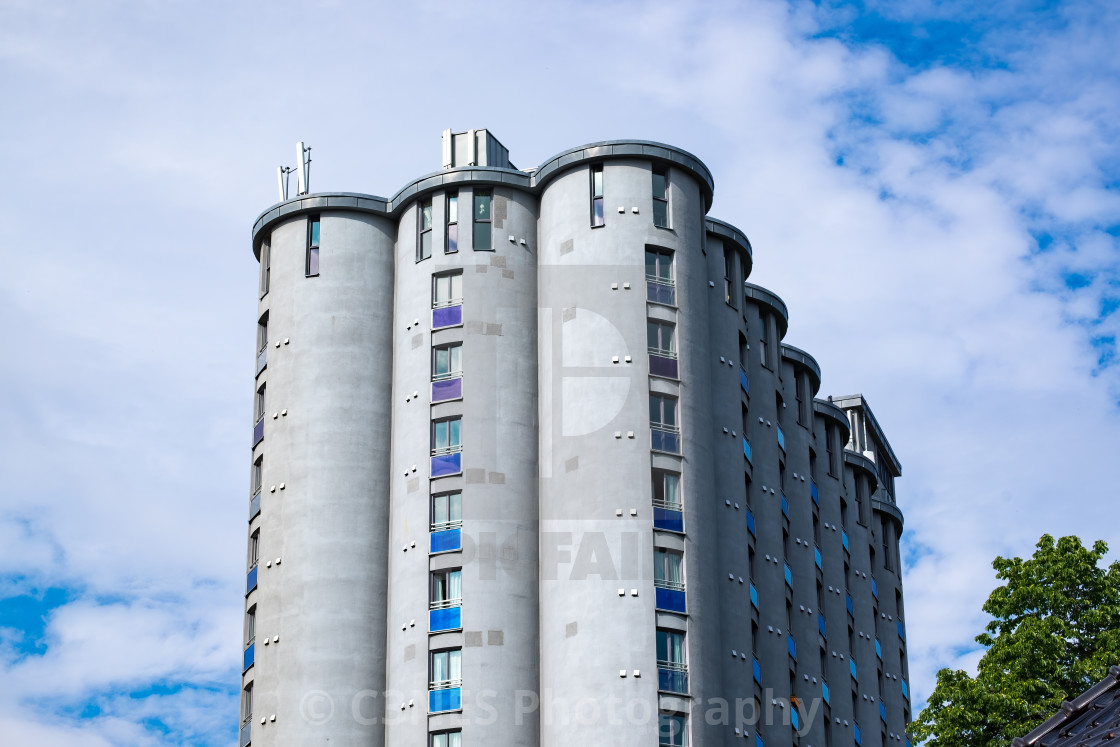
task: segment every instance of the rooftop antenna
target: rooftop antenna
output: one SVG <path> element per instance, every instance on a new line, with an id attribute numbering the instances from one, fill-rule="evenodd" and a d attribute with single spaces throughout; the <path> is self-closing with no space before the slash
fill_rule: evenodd
<path id="1" fill-rule="evenodd" d="M 304 195 L 309 193 L 309 174 L 311 159 L 311 147 L 305 147 L 304 141 L 297 142 L 297 177 L 298 195 Z"/>
<path id="2" fill-rule="evenodd" d="M 278 184 L 280 199 L 282 202 L 288 200 L 288 177 L 295 170 L 293 167 L 279 166 L 277 169 Z"/>

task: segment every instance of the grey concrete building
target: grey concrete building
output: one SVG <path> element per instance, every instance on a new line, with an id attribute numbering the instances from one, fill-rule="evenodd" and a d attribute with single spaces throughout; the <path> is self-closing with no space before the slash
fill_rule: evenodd
<path id="1" fill-rule="evenodd" d="M 253 225 L 252 247 L 261 264 L 240 745 L 699 745 L 903 747 L 910 710 L 898 541 L 903 525 L 894 490 L 901 466 L 863 396 L 819 397 L 822 372 L 810 354 L 784 343 L 789 313 L 779 296 L 750 282 L 753 248 L 742 230 L 707 216 L 715 186 L 707 166 L 680 148 L 643 141 L 608 141 L 564 151 L 534 169 L 518 170 L 493 134 L 444 132 L 441 168 L 386 198 L 350 193 L 304 193 L 265 210 Z"/>

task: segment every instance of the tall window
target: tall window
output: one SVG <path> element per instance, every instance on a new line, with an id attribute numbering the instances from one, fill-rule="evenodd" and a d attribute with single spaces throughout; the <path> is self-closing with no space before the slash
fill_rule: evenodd
<path id="1" fill-rule="evenodd" d="M 454 378 L 462 375 L 462 343 L 455 343 L 433 348 L 432 371 L 432 381 L 450 378 Z"/>
<path id="2" fill-rule="evenodd" d="M 250 535 L 248 565 L 250 569 L 257 565 L 259 561 L 260 549 L 260 530 L 258 529 Z"/>
<path id="3" fill-rule="evenodd" d="M 263 453 L 253 464 L 251 474 L 251 492 L 254 496 L 262 490 L 263 471 Z"/>
<path id="4" fill-rule="evenodd" d="M 843 499 L 840 500 L 841 516 L 841 528 L 846 530 L 847 524 L 847 502 Z"/>
<path id="5" fill-rule="evenodd" d="M 417 261 L 423 260 L 432 256 L 433 209 L 432 198 L 428 197 L 421 201 L 418 217 L 418 234 Z"/>
<path id="6" fill-rule="evenodd" d="M 734 250 L 729 247 L 724 247 L 724 286 L 725 302 L 735 308 L 738 306 L 736 285 L 733 279 L 736 275 L 735 270 L 735 257 Z"/>
<path id="7" fill-rule="evenodd" d="M 491 200 L 492 198 L 490 190 L 474 190 L 473 232 L 473 250 L 492 250 Z"/>
<path id="8" fill-rule="evenodd" d="M 653 218 L 655 227 L 669 228 L 669 191 L 668 172 L 666 168 L 655 166 L 652 173 Z"/>
<path id="9" fill-rule="evenodd" d="M 672 323 L 649 320 L 647 324 L 647 343 L 649 352 L 658 355 L 676 357 L 675 334 L 675 329 Z"/>
<path id="10" fill-rule="evenodd" d="M 433 609 L 459 605 L 462 600 L 461 569 L 435 571 L 431 573 L 431 595 L 430 602 Z"/>
<path id="11" fill-rule="evenodd" d="M 430 747 L 462 747 L 462 739 L 462 731 L 456 730 L 454 731 L 447 731 L 431 734 Z"/>
<path id="12" fill-rule="evenodd" d="M 260 264 L 261 268 L 260 283 L 260 298 L 266 295 L 269 289 L 270 270 L 271 238 L 269 235 L 262 243 L 260 255 Z"/>
<path id="13" fill-rule="evenodd" d="M 446 236 L 445 253 L 449 254 L 458 252 L 458 191 L 448 192 L 446 200 Z"/>
<path id="14" fill-rule="evenodd" d="M 681 670 L 685 668 L 684 634 L 676 631 L 657 629 L 657 660 L 659 666 Z"/>
<path id="15" fill-rule="evenodd" d="M 247 722 L 252 719 L 253 701 L 253 683 L 249 682 L 243 690 L 242 703 L 242 721 Z"/>
<path id="16" fill-rule="evenodd" d="M 268 314 L 267 312 L 258 320 L 257 337 L 257 346 L 258 354 L 264 351 L 268 343 Z"/>
<path id="17" fill-rule="evenodd" d="M 763 366 L 768 368 L 770 367 L 769 356 L 769 315 L 764 312 L 760 314 L 760 361 Z"/>
<path id="18" fill-rule="evenodd" d="M 441 274 L 433 277 L 433 308 L 462 304 L 462 271 L 454 272 Z"/>
<path id="19" fill-rule="evenodd" d="M 747 371 L 748 369 L 747 359 L 748 345 L 746 337 L 741 333 L 739 333 L 739 360 L 740 366 L 743 371 Z"/>
<path id="20" fill-rule="evenodd" d="M 817 480 L 817 465 L 815 453 L 811 448 L 809 454 L 810 474 L 811 480 L 815 483 Z"/>
<path id="21" fill-rule="evenodd" d="M 671 747 L 687 747 L 687 717 L 679 714 L 659 713 L 659 745 Z"/>
<path id="22" fill-rule="evenodd" d="M 430 684 L 432 688 L 453 687 L 459 686 L 462 680 L 461 661 L 461 648 L 432 652 L 430 656 Z"/>
<path id="23" fill-rule="evenodd" d="M 866 478 L 861 474 L 855 474 L 855 495 L 857 506 L 857 523 L 864 525 L 868 523 L 866 507 Z"/>
<path id="24" fill-rule="evenodd" d="M 826 425 L 826 437 L 827 463 L 828 473 L 831 477 L 836 475 L 835 462 L 835 450 L 836 430 L 830 425 Z"/>
<path id="25" fill-rule="evenodd" d="M 456 452 L 461 451 L 461 417 L 453 417 L 432 422 L 432 451 L 434 455 Z"/>
<path id="26" fill-rule="evenodd" d="M 676 407 L 677 401 L 675 398 L 659 394 L 651 393 L 649 397 L 650 409 L 650 419 L 651 425 L 671 429 L 675 429 L 677 425 L 676 418 Z"/>
<path id="27" fill-rule="evenodd" d="M 309 277 L 319 275 L 320 222 L 319 216 L 310 216 L 308 226 L 308 236 L 306 256 L 306 275 Z"/>
<path id="28" fill-rule="evenodd" d="M 647 300 L 668 305 L 675 305 L 675 289 L 672 264 L 673 254 L 665 250 L 646 248 L 645 253 L 645 270 L 647 285 Z"/>
<path id="29" fill-rule="evenodd" d="M 433 495 L 431 499 L 431 531 L 437 531 L 461 525 L 462 521 L 462 501 L 460 492 L 452 492 Z"/>
<path id="30" fill-rule="evenodd" d="M 592 166 L 590 171 L 591 179 L 591 225 L 594 227 L 601 226 L 605 224 L 604 213 L 603 180 L 603 164 L 597 164 Z"/>
<path id="31" fill-rule="evenodd" d="M 660 548 L 654 548 L 654 574 L 655 586 L 673 589 L 683 589 L 682 561 L 683 557 L 680 553 Z"/>
<path id="32" fill-rule="evenodd" d="M 678 474 L 654 468 L 652 475 L 652 491 L 654 504 L 663 507 L 679 510 L 681 505 L 680 486 L 680 478 Z"/>
<path id="33" fill-rule="evenodd" d="M 255 627 L 256 605 L 250 608 L 246 614 L 246 633 L 245 646 L 247 647 L 255 641 Z"/>
<path id="34" fill-rule="evenodd" d="M 263 383 L 257 391 L 255 401 L 255 422 L 259 422 L 264 418 L 265 412 L 265 386 Z"/>

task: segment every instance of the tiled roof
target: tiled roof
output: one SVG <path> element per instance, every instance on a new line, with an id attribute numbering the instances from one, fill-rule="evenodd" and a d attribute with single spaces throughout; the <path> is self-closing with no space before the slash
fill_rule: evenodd
<path id="1" fill-rule="evenodd" d="M 1120 747 L 1120 699 L 1120 666 L 1112 666 L 1104 680 L 1083 693 L 1072 701 L 1064 701 L 1058 713 L 1024 737 L 1015 738 L 1011 747 Z"/>

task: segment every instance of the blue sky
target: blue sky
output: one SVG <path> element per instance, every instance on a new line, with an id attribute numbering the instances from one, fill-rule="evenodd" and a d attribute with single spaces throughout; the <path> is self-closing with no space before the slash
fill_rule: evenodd
<path id="1" fill-rule="evenodd" d="M 1113 475 L 1120 438 L 1120 269 L 1120 60 L 1120 6 L 1110 2 L 841 2 L 349 3 L 51 2 L 0 1 L 0 255 L 0 310 L 5 342 L 0 365 L 0 729 L 9 744 L 76 745 L 230 744 L 235 736 L 256 275 L 248 240 L 252 218 L 275 201 L 275 166 L 292 162 L 296 139 L 314 146 L 312 188 L 390 195 L 412 177 L 438 169 L 440 130 L 489 127 L 524 168 L 578 143 L 628 137 L 666 141 L 695 152 L 713 170 L 717 187 L 712 214 L 744 229 L 755 246 L 754 280 L 783 296 L 791 310 L 789 342 L 812 352 L 824 368 L 823 394 L 865 393 L 900 457 L 912 690 L 922 700 L 940 666 L 972 667 L 995 554 L 1028 554 L 1043 531 L 1119 543 Z"/>

